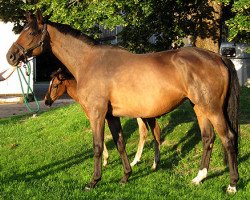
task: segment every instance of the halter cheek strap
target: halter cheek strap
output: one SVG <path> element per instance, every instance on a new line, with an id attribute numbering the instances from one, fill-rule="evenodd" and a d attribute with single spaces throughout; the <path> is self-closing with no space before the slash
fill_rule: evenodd
<path id="1" fill-rule="evenodd" d="M 28 57 L 27 55 L 29 52 L 37 48 L 37 47 L 41 47 L 41 50 L 43 50 L 43 46 L 44 44 L 45 38 L 48 32 L 47 31 L 47 25 L 45 24 L 44 23 L 43 27 L 41 40 L 38 42 L 39 43 L 35 45 L 27 49 L 26 49 L 21 45 L 16 42 L 12 45 L 16 46 L 23 55 L 25 59 L 26 62 Z"/>

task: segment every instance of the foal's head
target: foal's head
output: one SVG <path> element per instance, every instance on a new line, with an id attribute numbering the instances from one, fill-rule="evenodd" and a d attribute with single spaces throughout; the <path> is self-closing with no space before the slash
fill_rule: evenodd
<path id="1" fill-rule="evenodd" d="M 48 90 L 44 99 L 45 103 L 45 105 L 50 106 L 54 103 L 53 102 L 65 93 L 67 89 L 66 86 L 66 80 L 69 79 L 68 74 L 64 72 L 60 69 L 59 69 L 51 75 L 52 80 L 51 78 L 50 84 Z"/>

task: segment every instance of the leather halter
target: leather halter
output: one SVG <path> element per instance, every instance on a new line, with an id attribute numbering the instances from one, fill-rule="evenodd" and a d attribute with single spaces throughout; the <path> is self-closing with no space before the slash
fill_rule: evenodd
<path id="1" fill-rule="evenodd" d="M 26 49 L 21 45 L 16 42 L 13 45 L 17 47 L 22 54 L 23 54 L 25 61 L 26 62 L 28 58 L 27 54 L 31 51 L 37 48 L 37 47 L 41 47 L 41 49 L 43 49 L 43 45 L 44 45 L 45 38 L 48 32 L 47 31 L 47 26 L 45 23 L 43 26 L 41 41 L 40 39 L 39 43 L 27 49 Z"/>

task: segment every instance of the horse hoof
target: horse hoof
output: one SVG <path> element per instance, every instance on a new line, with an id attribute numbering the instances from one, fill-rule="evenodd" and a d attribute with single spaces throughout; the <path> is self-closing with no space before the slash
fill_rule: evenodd
<path id="1" fill-rule="evenodd" d="M 198 179 L 197 178 L 197 177 L 193 179 L 192 182 L 193 185 L 200 185 L 202 182 Z"/>
<path id="2" fill-rule="evenodd" d="M 154 171 L 157 169 L 157 165 L 153 165 L 151 168 L 153 172 Z"/>
<path id="3" fill-rule="evenodd" d="M 233 186 L 233 187 L 229 185 L 227 189 L 227 193 L 230 194 L 235 194 L 237 191 L 235 186 Z"/>
<path id="4" fill-rule="evenodd" d="M 131 167 L 135 166 L 138 162 L 139 161 L 135 161 L 135 160 L 131 163 L 130 164 Z"/>
<path id="5" fill-rule="evenodd" d="M 97 183 L 97 181 L 93 181 L 91 182 L 85 186 L 85 191 L 88 191 L 94 188 L 95 188 L 95 187 Z"/>
<path id="6" fill-rule="evenodd" d="M 120 180 L 119 184 L 121 185 L 125 185 L 128 181 L 128 177 L 125 177 L 125 176 Z"/>
<path id="7" fill-rule="evenodd" d="M 203 170 L 199 170 L 198 174 L 192 181 L 193 184 L 195 185 L 199 185 L 203 182 L 201 181 L 204 180 L 207 176 L 207 169 L 205 168 L 201 169 Z"/>
<path id="8" fill-rule="evenodd" d="M 123 185 L 127 183 L 128 181 L 128 179 L 132 173 L 132 171 L 124 175 L 122 179 L 120 180 L 120 184 Z"/>
<path id="9" fill-rule="evenodd" d="M 108 163 L 109 162 L 105 161 L 103 163 L 103 167 L 106 167 Z"/>
<path id="10" fill-rule="evenodd" d="M 151 168 L 154 172 L 157 168 L 158 166 L 158 163 L 154 162 Z"/>
<path id="11" fill-rule="evenodd" d="M 94 189 L 88 186 L 85 186 L 84 190 L 87 191 L 91 191 L 89 190 Z"/>

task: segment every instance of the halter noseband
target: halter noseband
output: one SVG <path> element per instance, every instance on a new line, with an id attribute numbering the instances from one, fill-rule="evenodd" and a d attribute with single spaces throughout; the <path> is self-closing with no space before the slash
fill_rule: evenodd
<path id="1" fill-rule="evenodd" d="M 27 62 L 28 56 L 27 57 L 28 52 L 29 52 L 37 48 L 37 47 L 41 47 L 41 49 L 43 49 L 43 45 L 44 45 L 45 38 L 48 32 L 47 31 L 47 26 L 45 23 L 43 26 L 41 41 L 40 39 L 39 43 L 27 49 L 26 49 L 21 45 L 16 42 L 15 41 L 14 46 L 16 46 L 23 55 L 26 63 L 26 60 Z"/>

